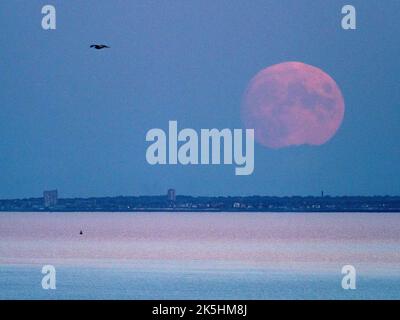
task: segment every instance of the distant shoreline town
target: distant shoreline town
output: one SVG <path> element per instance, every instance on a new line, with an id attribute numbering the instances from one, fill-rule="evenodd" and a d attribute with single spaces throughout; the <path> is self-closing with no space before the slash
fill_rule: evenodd
<path id="1" fill-rule="evenodd" d="M 333 196 L 325 195 L 322 191 L 320 196 L 284 196 L 280 197 L 272 196 L 194 196 L 176 195 L 175 189 L 169 189 L 166 195 L 154 196 L 125 196 L 78 198 L 58 198 L 58 190 L 44 191 L 43 197 L 35 198 L 0 200 L 0 211 L 7 212 L 128 212 L 232 212 L 361 212 L 400 212 L 400 196 Z"/>

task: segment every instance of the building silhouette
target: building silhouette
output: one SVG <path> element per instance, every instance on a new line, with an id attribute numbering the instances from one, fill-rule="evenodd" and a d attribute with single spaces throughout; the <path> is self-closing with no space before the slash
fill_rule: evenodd
<path id="1" fill-rule="evenodd" d="M 168 201 L 170 201 L 175 202 L 176 200 L 176 193 L 175 189 L 169 189 L 167 193 L 167 197 Z"/>
<path id="2" fill-rule="evenodd" d="M 44 191 L 43 194 L 44 204 L 45 208 L 49 208 L 54 207 L 57 205 L 58 199 L 58 191 L 56 190 L 51 190 L 49 191 Z"/>

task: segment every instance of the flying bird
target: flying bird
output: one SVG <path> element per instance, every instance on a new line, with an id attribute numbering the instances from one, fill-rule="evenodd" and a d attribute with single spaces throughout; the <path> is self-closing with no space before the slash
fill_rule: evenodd
<path id="1" fill-rule="evenodd" d="M 91 45 L 90 48 L 94 48 L 98 50 L 106 48 L 110 48 L 109 46 L 105 45 L 93 44 L 95 45 Z"/>

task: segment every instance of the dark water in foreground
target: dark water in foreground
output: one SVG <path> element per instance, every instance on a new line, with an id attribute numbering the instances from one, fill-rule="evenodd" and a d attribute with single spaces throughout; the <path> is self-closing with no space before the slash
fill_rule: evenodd
<path id="1" fill-rule="evenodd" d="M 57 290 L 43 290 L 41 286 L 41 270 L 40 266 L 22 267 L 2 266 L 0 281 L 0 299 L 400 299 L 400 277 L 381 277 L 359 276 L 356 290 L 342 290 L 341 285 L 341 275 L 299 274 L 291 273 L 243 271 L 199 272 L 149 272 L 133 270 L 122 268 L 110 269 L 106 268 L 64 267 L 57 268 Z"/>

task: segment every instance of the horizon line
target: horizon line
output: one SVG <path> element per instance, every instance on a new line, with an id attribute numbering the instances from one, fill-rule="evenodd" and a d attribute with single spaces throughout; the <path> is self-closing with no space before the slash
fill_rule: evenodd
<path id="1" fill-rule="evenodd" d="M 400 195 L 388 195 L 390 194 L 382 195 L 377 194 L 373 195 L 332 195 L 328 194 L 312 195 L 265 195 L 258 194 L 248 195 L 199 195 L 177 194 L 175 198 L 181 197 L 204 198 L 243 198 L 258 197 L 281 198 L 342 198 L 346 197 L 351 198 L 372 198 L 377 197 L 384 198 L 382 197 L 396 198 L 400 197 Z M 125 195 L 103 196 L 80 196 L 58 197 L 58 199 L 82 199 L 105 198 L 128 198 L 151 197 L 167 197 L 167 194 L 163 194 L 151 195 L 142 194 L 140 195 Z M 35 197 L 9 198 L 0 198 L 0 201 L 9 201 L 22 200 L 37 199 L 41 199 L 44 197 L 43 195 L 39 197 Z"/>

